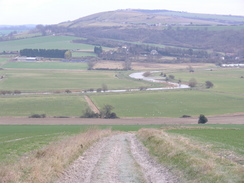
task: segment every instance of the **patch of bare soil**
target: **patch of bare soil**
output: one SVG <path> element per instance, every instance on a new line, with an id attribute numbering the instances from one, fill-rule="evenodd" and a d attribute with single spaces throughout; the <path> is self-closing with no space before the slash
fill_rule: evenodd
<path id="1" fill-rule="evenodd" d="M 15 117 L 1 117 L 0 120 L 0 125 L 165 125 L 163 124 L 172 125 L 197 124 L 198 121 L 198 117 L 184 118 L 130 118 L 108 119 L 97 119 L 75 118 L 37 118 Z M 236 113 L 232 114 L 228 114 L 211 116 L 205 116 L 209 119 L 207 124 L 243 124 L 244 126 L 244 113 Z"/>
<path id="2" fill-rule="evenodd" d="M 62 177 L 55 183 L 74 183 L 78 182 L 87 183 L 128 183 L 132 182 L 137 183 L 171 183 L 178 182 L 177 178 L 172 175 L 167 169 L 159 164 L 149 155 L 147 151 L 141 143 L 136 139 L 135 134 L 122 133 L 120 134 L 114 135 L 103 139 L 94 145 L 74 162 L 64 173 Z"/>

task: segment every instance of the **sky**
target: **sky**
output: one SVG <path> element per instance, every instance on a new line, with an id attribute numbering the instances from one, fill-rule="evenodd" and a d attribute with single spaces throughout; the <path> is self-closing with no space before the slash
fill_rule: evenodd
<path id="1" fill-rule="evenodd" d="M 12 25 L 35 24 L 42 24 L 46 25 L 51 24 L 55 24 L 70 20 L 73 20 L 96 13 L 106 11 L 111 11 L 121 9 L 162 9 L 178 11 L 184 11 L 194 13 L 222 14 L 229 15 L 240 15 L 244 16 L 244 0 L 0 0 L 0 25 Z"/>

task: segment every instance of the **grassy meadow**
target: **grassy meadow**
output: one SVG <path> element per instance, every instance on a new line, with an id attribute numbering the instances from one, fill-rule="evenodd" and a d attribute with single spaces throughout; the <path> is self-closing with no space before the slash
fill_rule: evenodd
<path id="1" fill-rule="evenodd" d="M 210 90 L 209 91 L 221 92 L 237 94 L 243 94 L 244 92 L 244 79 L 240 77 L 244 75 L 244 71 L 242 68 L 238 69 L 226 69 L 216 68 L 218 69 L 213 69 L 213 71 L 207 70 L 202 70 L 196 69 L 194 73 L 191 73 L 184 70 L 167 73 L 174 75 L 176 80 L 181 79 L 182 81 L 187 83 L 191 78 L 195 78 L 200 85 L 204 85 L 206 80 L 207 81 L 211 81 L 214 85 L 214 87 Z"/>
<path id="2" fill-rule="evenodd" d="M 48 116 L 76 116 L 78 117 L 82 115 L 82 111 L 87 107 L 87 104 L 83 96 L 78 96 L 58 95 L 32 95 L 28 96 L 12 96 L 0 97 L 0 116 L 20 116 L 27 117 L 33 114 L 45 114 Z"/>
<path id="3" fill-rule="evenodd" d="M 230 113 L 243 112 L 244 106 L 244 96 L 210 92 L 191 90 L 181 90 L 175 91 L 169 91 L 142 92 L 138 92 L 137 94 L 131 93 L 110 94 L 104 95 L 105 94 L 97 95 L 90 95 L 94 103 L 101 108 L 106 104 L 114 105 L 114 110 L 118 116 L 123 117 L 180 117 L 183 115 L 197 116 L 200 114 L 210 115 Z"/>
<path id="4" fill-rule="evenodd" d="M 86 70 L 87 68 L 87 63 L 82 62 L 82 63 L 64 62 L 9 62 L 4 65 L 3 64 L 3 68 L 18 69 L 66 69 L 70 70 L 68 69 Z"/>
<path id="5" fill-rule="evenodd" d="M 172 133 L 186 136 L 190 138 L 197 139 L 195 140 L 206 142 L 204 143 L 209 143 L 214 144 L 213 149 L 214 147 L 214 150 L 222 151 L 227 150 L 235 152 L 239 154 L 244 155 L 244 150 L 243 146 L 244 142 L 244 129 L 243 125 L 237 125 L 232 128 L 228 128 L 222 129 L 218 128 L 218 129 L 190 129 L 181 129 L 169 130 L 168 132 Z"/>
<path id="6" fill-rule="evenodd" d="M 4 75 L 7 77 L 2 81 L 0 83 L 0 90 L 19 90 L 23 92 L 52 91 L 67 90 L 65 89 L 76 90 L 87 90 L 91 88 L 95 89 L 100 88 L 103 83 L 107 85 L 109 89 L 123 89 L 138 88 L 141 86 L 146 86 L 150 85 L 143 82 L 137 81 L 133 81 L 126 79 L 119 79 L 115 77 L 116 72 L 110 71 L 91 71 L 87 72 L 79 71 L 39 71 L 31 70 L 25 71 L 5 70 L 0 71 L 0 75 Z M 80 66 L 86 67 L 82 63 Z M 73 65 L 72 64 L 68 64 L 69 67 Z M 63 66 L 67 66 L 65 62 Z M 56 66 L 56 63 L 53 64 Z"/>
<path id="7" fill-rule="evenodd" d="M 22 49 L 28 48 L 37 49 L 79 49 L 84 50 L 91 51 L 95 48 L 94 47 L 93 45 L 84 44 L 80 44 L 72 43 L 71 41 L 78 38 L 74 37 L 68 36 L 47 36 L 45 37 L 40 37 L 23 39 L 17 40 L 0 42 L 0 52 L 7 51 L 18 51 Z"/>
<path id="8" fill-rule="evenodd" d="M 47 182 L 59 175 L 58 172 L 62 172 L 67 165 L 73 162 L 86 149 L 95 141 L 105 135 L 112 135 L 111 131 L 101 129 L 109 129 L 123 131 L 136 131 L 138 137 L 148 149 L 153 156 L 157 156 L 158 160 L 166 166 L 170 168 L 172 172 L 179 176 L 182 182 L 238 182 L 241 180 L 243 167 L 241 168 L 242 161 L 241 158 L 243 154 L 243 125 L 218 125 L 214 127 L 210 125 L 206 125 L 199 127 L 199 125 L 183 126 L 138 125 L 127 126 L 123 125 L 114 125 L 110 126 L 104 125 L 96 127 L 87 125 L 0 125 L 0 180 L 10 180 L 6 182 L 32 182 L 41 178 Z M 235 155 L 233 159 L 228 159 L 228 154 Z M 82 143 L 85 149 L 79 148 Z"/>
<path id="9" fill-rule="evenodd" d="M 97 127 L 86 125 L 0 125 L 0 163 L 7 161 L 14 161 L 17 157 L 21 156 L 26 153 L 40 148 L 48 144 L 53 141 L 86 131 L 87 129 L 94 128 L 106 129 L 110 128 L 115 131 L 119 130 L 120 131 L 136 131 L 142 128 L 159 128 L 163 126 L 159 125 L 133 125 L 129 126 L 121 125 L 110 125 L 112 126 L 104 125 Z"/>

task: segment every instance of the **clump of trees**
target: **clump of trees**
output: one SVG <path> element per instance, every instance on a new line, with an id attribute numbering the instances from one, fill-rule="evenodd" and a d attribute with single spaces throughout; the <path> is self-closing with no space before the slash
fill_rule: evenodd
<path id="1" fill-rule="evenodd" d="M 81 118 L 97 118 L 112 119 L 118 118 L 118 116 L 116 115 L 117 114 L 111 111 L 115 108 L 113 106 L 106 104 L 108 105 L 104 105 L 104 106 L 100 112 L 101 113 L 96 113 L 89 108 L 86 108 L 83 112 L 83 116 L 82 114 Z"/>
<path id="2" fill-rule="evenodd" d="M 70 52 L 69 54 L 68 50 L 51 49 L 24 49 L 20 50 L 20 52 L 21 57 L 22 56 L 33 57 L 39 57 L 56 58 L 65 58 L 69 56 L 71 57 Z"/>
<path id="3" fill-rule="evenodd" d="M 208 119 L 202 114 L 200 114 L 198 122 L 198 124 L 204 124 L 208 122 Z"/>
<path id="4" fill-rule="evenodd" d="M 95 46 L 94 49 L 94 53 L 98 55 L 99 56 L 103 51 L 102 47 L 100 45 L 99 47 Z"/>

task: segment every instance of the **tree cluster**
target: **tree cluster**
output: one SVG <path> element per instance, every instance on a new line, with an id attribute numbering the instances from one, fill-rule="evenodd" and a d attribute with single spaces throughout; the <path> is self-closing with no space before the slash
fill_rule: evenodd
<path id="1" fill-rule="evenodd" d="M 51 49 L 24 49 L 20 50 L 20 52 L 21 57 L 22 56 L 33 57 L 39 57 L 56 58 L 65 58 L 65 54 L 68 50 Z"/>
<path id="2" fill-rule="evenodd" d="M 113 106 L 106 104 L 108 105 L 104 105 L 104 106 L 100 112 L 100 114 L 93 112 L 90 108 L 86 108 L 83 112 L 83 116 L 82 114 L 81 118 L 100 118 L 111 119 L 118 118 L 116 114 L 117 113 L 115 113 L 111 111 L 115 108 Z"/>

